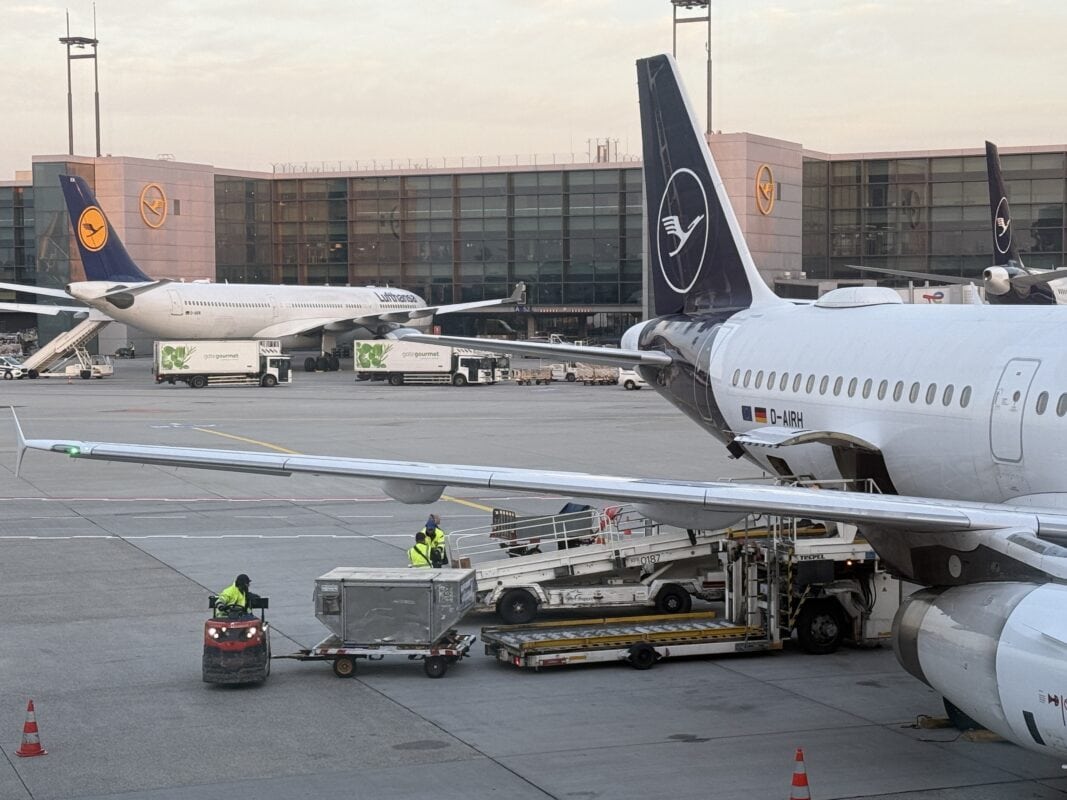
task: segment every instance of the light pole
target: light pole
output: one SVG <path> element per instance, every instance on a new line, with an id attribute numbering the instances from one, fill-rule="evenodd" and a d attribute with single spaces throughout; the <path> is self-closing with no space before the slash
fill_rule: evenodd
<path id="1" fill-rule="evenodd" d="M 70 36 L 69 15 L 69 10 L 66 17 L 67 25 L 67 35 L 58 40 L 66 46 L 67 56 L 67 86 L 68 134 L 69 154 L 74 155 L 72 86 L 71 69 L 71 61 L 78 59 L 92 59 L 94 70 L 94 111 L 96 156 L 101 157 L 97 52 L 98 40 L 95 36 L 96 32 L 95 3 L 93 14 L 94 28 L 94 37 Z M 71 48 L 84 49 L 87 45 L 92 47 L 92 53 L 72 54 Z"/>
<path id="2" fill-rule="evenodd" d="M 677 26 L 680 24 L 707 21 L 707 96 L 706 133 L 710 134 L 712 130 L 712 68 L 711 45 L 711 0 L 671 0 L 673 8 L 673 18 L 672 31 L 673 35 L 672 54 L 677 58 Z M 706 9 L 707 16 L 678 18 L 679 7 L 688 11 L 695 9 Z"/>

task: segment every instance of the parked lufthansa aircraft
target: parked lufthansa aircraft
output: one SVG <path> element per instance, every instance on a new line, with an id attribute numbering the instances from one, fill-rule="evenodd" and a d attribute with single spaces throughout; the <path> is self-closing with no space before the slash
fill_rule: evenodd
<path id="1" fill-rule="evenodd" d="M 66 291 L 3 283 L 0 288 L 82 302 L 113 320 L 130 324 L 160 339 L 280 339 L 286 347 L 319 347 L 328 352 L 337 338 L 364 329 L 377 336 L 389 335 L 401 328 L 426 328 L 434 315 L 520 302 L 524 287 L 520 284 L 510 298 L 427 307 L 423 299 L 411 292 L 398 288 L 236 284 L 155 280 L 144 273 L 129 256 L 87 183 L 78 176 L 59 176 L 88 281 L 69 283 Z M 0 310 L 85 313 L 90 309 L 79 306 L 56 306 L 0 303 Z"/>
<path id="2" fill-rule="evenodd" d="M 811 304 L 798 305 L 778 298 L 760 278 L 670 55 L 638 61 L 650 267 L 657 317 L 629 330 L 619 350 L 526 343 L 525 352 L 574 355 L 591 362 L 634 365 L 654 388 L 730 450 L 774 473 L 810 476 L 816 480 L 869 479 L 882 494 L 720 482 L 672 481 L 523 469 L 50 439 L 20 440 L 20 460 L 26 448 L 66 453 L 73 457 L 273 474 L 318 473 L 377 480 L 391 497 L 410 503 L 436 502 L 447 485 L 567 494 L 632 502 L 655 519 L 689 528 L 718 529 L 753 511 L 854 522 L 894 573 L 929 587 L 909 597 L 894 622 L 895 646 L 901 665 L 975 720 L 1027 749 L 1067 758 L 1067 726 L 1059 703 L 1067 687 L 1067 477 L 1067 357 L 1059 339 L 1067 324 L 1067 309 L 977 305 L 931 306 L 903 304 L 896 291 L 875 287 L 837 289 Z M 455 338 L 418 336 L 418 340 L 456 342 Z"/>

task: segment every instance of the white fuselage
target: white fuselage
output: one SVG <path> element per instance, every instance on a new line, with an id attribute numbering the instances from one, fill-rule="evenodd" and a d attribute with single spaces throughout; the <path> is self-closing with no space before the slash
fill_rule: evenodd
<path id="1" fill-rule="evenodd" d="M 426 306 L 425 300 L 403 289 L 372 287 L 327 287 L 283 285 L 195 283 L 165 283 L 140 293 L 132 292 L 117 304 L 103 296 L 119 286 L 110 282 L 90 281 L 70 284 L 67 289 L 71 295 L 118 321 L 132 325 L 160 338 L 188 339 L 192 338 L 221 339 L 285 338 L 321 328 L 340 332 L 357 327 L 346 322 L 387 312 L 400 312 Z M 145 284 L 125 284 L 132 291 Z"/>
<path id="2" fill-rule="evenodd" d="M 1067 362 L 1061 341 L 1067 329 L 1067 309 L 1059 307 L 882 305 L 853 308 L 783 305 L 752 308 L 730 318 L 716 336 L 710 357 L 710 385 L 726 423 L 734 434 L 769 426 L 844 433 L 872 444 L 880 450 L 898 494 L 1058 507 L 1067 507 Z M 793 473 L 827 479 L 841 476 L 830 448 L 821 443 L 773 448 L 749 447 L 749 454 L 773 473 L 768 456 L 784 459 Z"/>

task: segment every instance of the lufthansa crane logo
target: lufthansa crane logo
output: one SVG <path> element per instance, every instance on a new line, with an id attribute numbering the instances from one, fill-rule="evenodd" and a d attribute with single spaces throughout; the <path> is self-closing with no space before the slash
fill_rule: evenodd
<path id="1" fill-rule="evenodd" d="M 108 225 L 101 209 L 96 206 L 89 206 L 83 210 L 79 217 L 77 225 L 77 233 L 82 247 L 91 252 L 97 252 L 106 245 L 108 238 Z"/>
<path id="2" fill-rule="evenodd" d="M 775 184 L 772 169 L 766 164 L 762 164 L 757 170 L 755 180 L 755 192 L 757 208 L 762 215 L 768 215 L 772 212 L 775 201 Z"/>
<path id="3" fill-rule="evenodd" d="M 994 232 L 995 242 L 997 249 L 1000 254 L 1006 254 L 1010 249 L 1012 237 L 1011 228 L 1011 221 L 1009 215 L 1007 201 L 1006 197 L 1002 197 L 999 202 L 994 215 Z"/>
<path id="4" fill-rule="evenodd" d="M 685 294 L 692 289 L 700 275 L 707 252 L 709 235 L 708 221 L 709 211 L 707 194 L 698 176 L 691 169 L 679 168 L 670 177 L 662 195 L 657 216 L 658 220 L 656 250 L 659 267 L 665 281 L 674 292 Z"/>
<path id="5" fill-rule="evenodd" d="M 155 229 L 160 227 L 164 224 L 167 214 L 167 199 L 164 191 L 160 185 L 155 183 L 150 183 L 141 190 L 139 201 L 139 207 L 141 218 L 147 226 Z"/>

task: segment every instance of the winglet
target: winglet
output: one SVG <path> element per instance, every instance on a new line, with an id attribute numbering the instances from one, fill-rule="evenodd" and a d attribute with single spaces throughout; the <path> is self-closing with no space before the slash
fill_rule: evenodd
<path id="1" fill-rule="evenodd" d="M 515 289 L 512 294 L 508 299 L 510 303 L 521 305 L 526 305 L 526 294 L 527 288 L 525 282 L 520 281 L 516 285 Z"/>
<path id="2" fill-rule="evenodd" d="M 16 414 L 14 406 L 9 406 L 12 413 L 15 425 L 17 438 L 17 450 L 15 472 L 16 479 L 19 477 L 22 461 L 27 448 L 26 443 L 26 439 Z"/>

